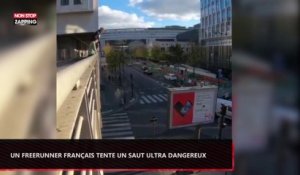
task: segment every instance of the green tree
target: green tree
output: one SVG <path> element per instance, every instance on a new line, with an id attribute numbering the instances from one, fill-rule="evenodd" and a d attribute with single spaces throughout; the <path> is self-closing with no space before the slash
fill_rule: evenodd
<path id="1" fill-rule="evenodd" d="M 153 46 L 151 49 L 150 54 L 152 59 L 157 60 L 161 60 L 163 55 L 163 52 L 162 52 L 160 47 L 158 46 Z"/>
<path id="2" fill-rule="evenodd" d="M 168 61 L 172 59 L 170 57 L 172 56 L 170 54 L 166 52 L 162 52 L 161 57 L 162 62 L 163 61 Z"/>
<path id="3" fill-rule="evenodd" d="M 106 44 L 103 48 L 103 50 L 105 54 L 105 55 L 109 55 L 109 54 L 113 49 L 111 45 L 110 44 Z"/>
<path id="4" fill-rule="evenodd" d="M 120 82 L 120 86 L 122 86 L 122 70 L 124 73 L 124 66 L 127 60 L 126 59 L 126 55 L 124 50 L 116 49 L 111 49 L 111 50 L 108 55 L 106 55 L 108 66 L 111 71 L 116 74 L 116 73 L 120 74 L 118 76 L 120 77 L 119 82 Z"/>
<path id="5" fill-rule="evenodd" d="M 108 66 L 110 69 L 111 70 L 114 72 L 116 72 L 116 71 L 120 64 L 120 59 L 121 55 L 120 51 L 113 49 L 111 49 L 106 56 Z"/>
<path id="6" fill-rule="evenodd" d="M 145 58 L 143 59 L 147 58 L 148 54 L 148 51 L 146 47 L 140 46 L 141 47 L 136 47 L 133 52 L 134 57 L 137 58 Z"/>
<path id="7" fill-rule="evenodd" d="M 195 68 L 199 63 L 200 65 L 201 59 L 201 48 L 198 46 L 194 44 L 191 45 L 191 50 L 188 55 L 188 59 L 187 60 L 189 64 L 193 67 L 193 76 L 195 76 Z"/>
<path id="8" fill-rule="evenodd" d="M 170 58 L 170 62 L 174 64 L 184 63 L 182 62 L 184 62 L 183 57 L 184 52 L 182 48 L 179 44 L 174 45 L 176 46 L 172 46 L 169 48 Z"/>

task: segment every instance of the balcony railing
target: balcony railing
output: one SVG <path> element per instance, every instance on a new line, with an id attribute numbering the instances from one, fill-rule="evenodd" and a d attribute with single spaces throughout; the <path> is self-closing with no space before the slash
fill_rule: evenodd
<path id="1" fill-rule="evenodd" d="M 57 95 L 56 100 L 57 120 L 57 139 L 100 139 L 102 138 L 101 134 L 102 122 L 100 110 L 100 92 L 99 59 L 99 55 L 95 54 L 83 60 L 59 69 L 57 73 Z M 78 172 L 72 171 L 62 171 L 57 174 L 60 175 L 73 175 L 77 174 L 84 175 L 102 175 L 104 171 L 82 171 Z"/>
<path id="2" fill-rule="evenodd" d="M 99 89 L 100 83 L 99 57 L 94 41 L 94 48 L 89 51 L 90 56 L 73 64 L 58 68 L 56 75 L 56 89 L 55 86 L 55 74 L 56 70 L 55 59 L 55 51 L 56 47 L 55 33 L 49 33 L 49 34 L 33 39 L 25 43 L 6 50 L 0 54 L 0 83 L 1 87 L 0 96 L 0 139 L 28 139 L 32 138 L 36 139 L 40 138 L 45 139 L 81 139 L 85 138 L 92 139 L 102 139 L 101 132 L 100 93 Z M 101 174 L 102 172 L 81 171 L 80 174 Z M 54 174 L 78 174 L 72 171 L 63 172 L 58 172 Z M 20 172 L 10 172 L 7 174 L 27 174 Z M 55 110 L 56 112 L 56 126 L 55 123 Z M 54 128 L 56 128 L 56 132 L 52 133 Z M 55 93 L 56 95 L 56 107 L 55 104 Z"/>
<path id="3" fill-rule="evenodd" d="M 100 55 L 96 54 L 83 60 L 62 68 L 57 72 L 57 96 L 56 100 L 57 118 L 57 137 L 60 139 L 101 139 L 101 122 L 100 105 L 99 76 L 99 56 Z"/>

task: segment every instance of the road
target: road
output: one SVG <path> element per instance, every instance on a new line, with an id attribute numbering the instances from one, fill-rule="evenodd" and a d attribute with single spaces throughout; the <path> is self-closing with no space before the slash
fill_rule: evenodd
<path id="1" fill-rule="evenodd" d="M 145 75 L 133 68 L 127 66 L 126 73 L 128 74 L 132 74 L 134 83 L 134 91 L 138 94 L 139 98 L 136 104 L 127 110 L 130 117 L 130 121 L 132 122 L 132 127 L 135 134 L 136 138 L 152 138 L 157 137 L 164 133 L 168 130 L 168 99 L 169 97 L 167 88 L 163 87 L 156 81 L 149 76 Z M 153 125 L 150 121 L 152 117 L 156 117 L 158 121 L 155 128 L 155 134 Z"/>
<path id="2" fill-rule="evenodd" d="M 111 139 L 191 139 L 195 138 L 195 127 L 192 127 L 168 130 L 169 121 L 169 117 L 168 113 L 169 109 L 169 96 L 167 86 L 162 85 L 162 83 L 151 76 L 143 74 L 141 70 L 135 68 L 128 65 L 125 69 L 124 75 L 129 82 L 131 73 L 133 76 L 134 91 L 137 95 L 136 102 L 131 107 L 103 117 L 104 123 L 104 138 Z M 203 138 L 215 138 L 218 133 L 217 124 L 206 125 L 206 132 L 203 132 Z M 157 118 L 157 122 L 155 125 L 150 121 L 153 117 Z M 225 131 L 230 133 L 229 129 L 225 129 Z"/>
<path id="3" fill-rule="evenodd" d="M 195 139 L 195 127 L 191 127 L 185 128 L 168 130 L 169 119 L 168 121 L 169 102 L 168 86 L 160 81 L 160 79 L 155 79 L 155 77 L 143 74 L 141 70 L 131 66 L 127 66 L 125 69 L 124 76 L 129 82 L 131 73 L 133 76 L 134 91 L 137 96 L 136 102 L 128 108 L 103 116 L 103 138 L 106 139 Z M 150 174 L 165 175 L 177 174 L 173 172 L 105 172 L 105 174 L 110 175 L 124 174 L 125 175 L 146 175 Z M 207 138 L 214 139 L 218 134 L 218 129 L 216 124 L 212 124 L 202 131 L 201 138 Z M 231 137 L 231 128 L 226 128 L 224 131 L 224 138 Z M 154 131 L 153 125 L 150 121 L 152 117 L 156 117 L 158 121 Z M 180 174 L 194 174 L 192 173 L 177 173 Z M 206 173 L 210 175 L 216 175 L 213 173 Z M 201 173 L 193 173 L 196 174 L 203 174 Z"/>

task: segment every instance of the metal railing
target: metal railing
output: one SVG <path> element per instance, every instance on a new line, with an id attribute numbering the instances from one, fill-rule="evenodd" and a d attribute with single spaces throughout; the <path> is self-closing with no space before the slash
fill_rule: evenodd
<path id="1" fill-rule="evenodd" d="M 84 50 L 70 49 L 60 49 L 58 50 L 57 51 L 57 56 L 60 60 L 64 60 L 72 58 L 78 59 L 80 58 L 84 58 L 88 57 L 88 52 L 89 54 L 88 50 Z"/>
<path id="2" fill-rule="evenodd" d="M 100 108 L 99 71 L 99 56 L 100 55 L 96 54 L 83 60 L 70 65 L 63 68 L 57 72 L 57 95 L 56 99 L 57 119 L 57 138 L 62 139 L 101 139 L 101 117 Z"/>
<path id="3" fill-rule="evenodd" d="M 99 64 L 100 59 L 95 47 L 94 55 L 70 65 L 59 68 L 57 73 L 56 94 L 57 130 L 57 139 L 102 139 L 101 132 L 102 122 L 100 108 L 100 62 Z M 57 174 L 61 175 L 72 175 L 76 174 L 87 175 L 94 175 L 92 174 L 102 175 L 104 171 L 90 171 L 80 171 L 79 173 L 75 173 L 75 171 L 62 171 Z"/>
<path id="4" fill-rule="evenodd" d="M 95 139 L 101 139 L 101 129 L 102 125 L 101 121 L 100 104 L 100 82 L 99 56 L 95 48 L 91 49 L 91 56 L 87 58 L 70 65 L 58 68 L 56 86 L 56 93 L 55 90 L 55 52 L 56 46 L 55 33 L 49 33 L 49 34 L 33 39 L 25 43 L 6 50 L 0 54 L 0 84 L 1 88 L 0 95 L 0 139 L 19 139 L 38 138 L 49 139 L 53 138 L 64 139 L 80 139 L 84 138 Z M 80 174 L 101 174 L 101 172 L 96 172 L 84 171 Z M 7 174 L 24 174 L 26 173 L 7 172 Z M 60 174 L 70 173 L 71 172 L 56 172 Z M 52 133 L 55 126 L 57 131 Z M 55 93 L 57 102 L 55 107 Z M 55 124 L 55 111 L 56 113 L 56 126 Z"/>

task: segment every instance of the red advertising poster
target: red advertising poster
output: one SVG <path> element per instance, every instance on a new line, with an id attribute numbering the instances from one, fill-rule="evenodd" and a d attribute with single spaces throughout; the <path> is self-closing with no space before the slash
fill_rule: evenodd
<path id="1" fill-rule="evenodd" d="M 193 92 L 185 92 L 187 93 L 182 93 L 174 94 L 173 97 L 172 115 L 173 114 L 172 120 L 172 124 L 173 126 L 188 125 L 193 123 L 194 103 L 195 93 Z"/>

